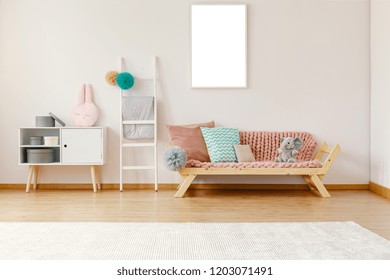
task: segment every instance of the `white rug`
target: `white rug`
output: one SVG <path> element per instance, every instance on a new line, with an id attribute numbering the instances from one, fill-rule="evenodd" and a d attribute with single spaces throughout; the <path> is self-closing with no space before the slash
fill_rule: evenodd
<path id="1" fill-rule="evenodd" d="M 390 241 L 383 238 L 353 222 L 316 222 L 294 223 L 125 223 L 79 222 L 74 223 L 62 222 L 51 223 L 22 222 L 1 222 L 0 227 L 0 260 L 14 259 L 21 260 L 82 260 L 190 260 L 238 260 L 282 260 L 349 259 L 381 259 L 390 260 Z"/>

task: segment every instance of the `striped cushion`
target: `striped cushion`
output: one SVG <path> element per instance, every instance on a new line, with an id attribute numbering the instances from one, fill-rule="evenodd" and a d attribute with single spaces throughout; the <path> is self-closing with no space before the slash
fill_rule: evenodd
<path id="1" fill-rule="evenodd" d="M 234 146 L 240 144 L 240 139 L 239 130 L 236 128 L 220 128 L 222 127 L 215 128 L 211 128 L 201 127 L 201 129 L 207 148 L 210 158 L 212 163 L 223 162 L 237 162 Z"/>

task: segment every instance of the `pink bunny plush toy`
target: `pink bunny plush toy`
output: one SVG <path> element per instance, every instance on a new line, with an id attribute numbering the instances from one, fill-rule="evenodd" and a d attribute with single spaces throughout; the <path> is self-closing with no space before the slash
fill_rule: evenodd
<path id="1" fill-rule="evenodd" d="M 79 94 L 78 100 L 77 104 L 73 107 L 72 112 L 72 121 L 75 126 L 85 127 L 92 126 L 95 124 L 98 118 L 99 114 L 98 108 L 96 106 L 93 102 L 93 95 L 91 85 L 87 84 L 83 84 Z"/>

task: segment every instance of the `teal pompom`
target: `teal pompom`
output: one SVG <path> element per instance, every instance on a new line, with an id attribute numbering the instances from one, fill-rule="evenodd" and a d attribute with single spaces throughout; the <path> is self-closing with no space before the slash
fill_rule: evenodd
<path id="1" fill-rule="evenodd" d="M 134 86 L 134 78 L 130 73 L 126 72 L 121 72 L 116 78 L 116 82 L 119 87 L 123 90 L 127 90 Z"/>

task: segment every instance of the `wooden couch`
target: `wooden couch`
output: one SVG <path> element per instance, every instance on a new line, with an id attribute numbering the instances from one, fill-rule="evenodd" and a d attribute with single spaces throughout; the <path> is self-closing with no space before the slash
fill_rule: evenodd
<path id="1" fill-rule="evenodd" d="M 332 147 L 327 145 L 325 142 L 316 150 L 317 144 L 313 137 L 308 132 L 264 132 L 242 131 L 240 134 L 240 140 L 241 144 L 250 146 L 257 162 L 245 163 L 217 163 L 201 162 L 194 160 L 187 161 L 186 167 L 179 170 L 182 180 L 174 197 L 180 198 L 184 195 L 196 177 L 202 175 L 293 175 L 302 176 L 310 189 L 318 191 L 322 197 L 329 197 L 331 196 L 322 182 L 323 177 L 326 175 L 340 151 L 340 146 L 337 144 Z M 280 137 L 299 137 L 303 140 L 303 144 L 300 150 L 295 163 L 278 163 L 274 161 L 277 156 L 277 149 L 280 144 Z"/>

